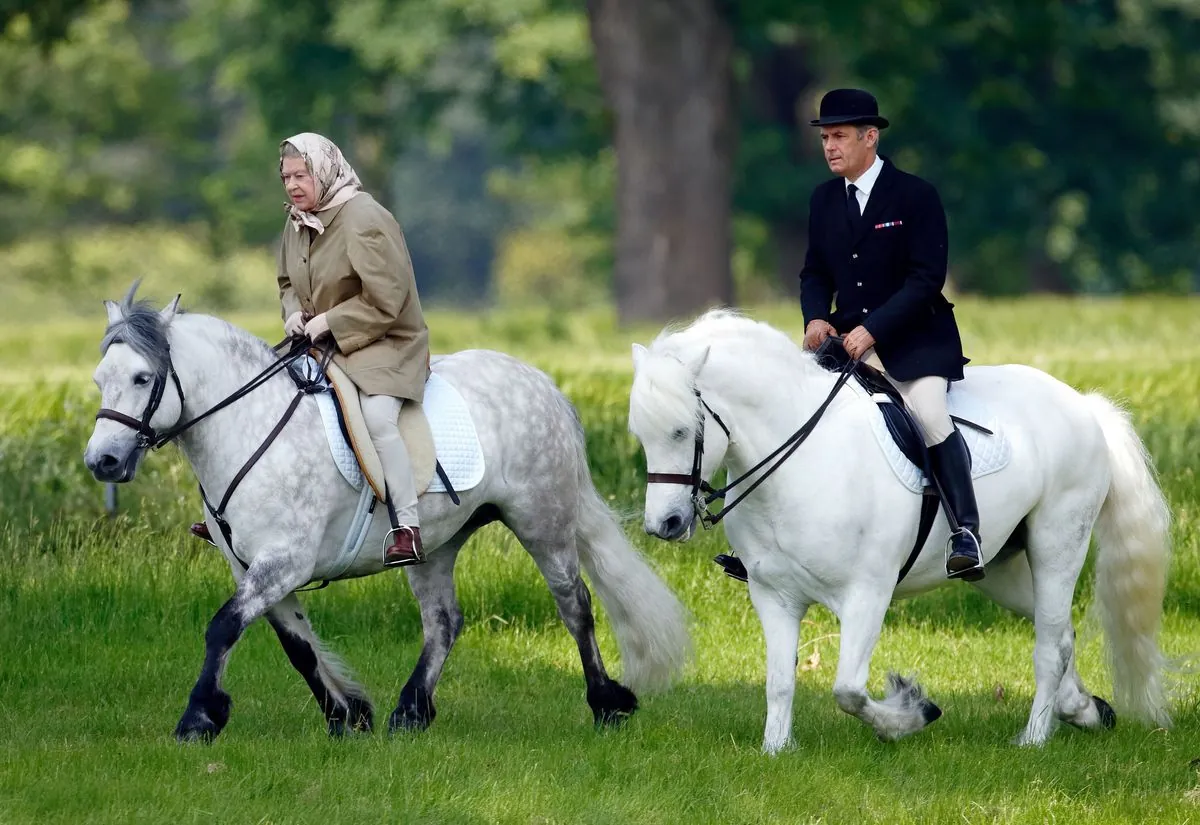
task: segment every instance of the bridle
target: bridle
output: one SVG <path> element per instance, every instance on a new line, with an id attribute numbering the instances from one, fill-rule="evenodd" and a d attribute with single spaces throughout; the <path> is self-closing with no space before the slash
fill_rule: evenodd
<path id="1" fill-rule="evenodd" d="M 700 408 L 697 415 L 698 423 L 695 430 L 693 459 L 691 472 L 687 474 L 681 473 L 669 473 L 647 472 L 647 483 L 661 483 L 691 486 L 691 498 L 698 514 L 703 519 L 707 516 L 707 504 L 717 500 L 711 496 L 717 492 L 701 475 L 704 449 L 705 429 L 705 412 L 712 416 L 713 420 L 721 427 L 727 438 L 731 438 L 730 430 L 717 413 L 704 401 L 698 388 L 694 387 L 693 390 Z M 702 498 L 701 493 L 708 495 L 708 499 Z"/>
<path id="2" fill-rule="evenodd" d="M 164 397 L 167 375 L 173 381 L 179 397 L 181 413 L 185 402 L 185 396 L 171 357 L 169 345 L 167 349 L 167 364 L 165 373 L 155 376 L 150 397 L 140 419 L 109 408 L 101 408 L 96 415 L 97 420 L 105 419 L 115 421 L 137 431 L 137 448 L 158 450 L 203 420 L 244 397 L 296 360 L 308 350 L 312 343 L 306 338 L 286 338 L 272 348 L 277 352 L 285 345 L 291 344 L 287 351 L 269 366 L 245 384 L 208 410 L 161 433 L 150 424 Z"/>
<path id="3" fill-rule="evenodd" d="M 162 400 L 166 382 L 165 375 L 158 375 L 151 390 L 151 396 L 140 420 L 108 408 L 100 408 L 95 418 L 113 420 L 137 431 L 138 449 L 159 449 L 205 419 L 248 395 L 310 351 L 312 343 L 307 336 L 294 336 L 285 339 L 272 348 L 277 352 L 287 344 L 288 350 L 266 368 L 228 396 L 204 412 L 160 433 L 150 423 Z M 292 371 L 297 390 L 285 411 L 266 438 L 235 474 L 217 505 L 213 506 L 202 484 L 199 489 L 205 506 L 214 516 L 234 557 L 245 570 L 249 566 L 234 550 L 231 527 L 224 517 L 224 513 L 234 493 L 249 472 L 284 429 L 304 396 L 326 391 L 322 379 L 337 346 L 330 341 L 325 343 L 315 375 L 302 376 Z M 166 374 L 171 377 L 179 394 L 182 415 L 184 395 L 168 349 Z"/>
<path id="4" fill-rule="evenodd" d="M 714 488 L 701 477 L 704 448 L 704 430 L 705 412 L 709 413 L 729 438 L 730 430 L 703 398 L 698 387 L 692 387 L 699 406 L 691 474 L 647 472 L 647 482 L 691 486 L 691 498 L 695 512 L 705 529 L 712 528 L 782 465 L 810 435 L 834 398 L 854 373 L 859 360 L 850 359 L 842 366 L 837 380 L 825 400 L 803 425 L 777 448 L 747 471 L 721 488 Z M 740 485 L 768 464 L 768 469 L 731 503 L 714 513 L 708 508 L 717 501 L 723 500 L 728 492 Z"/>

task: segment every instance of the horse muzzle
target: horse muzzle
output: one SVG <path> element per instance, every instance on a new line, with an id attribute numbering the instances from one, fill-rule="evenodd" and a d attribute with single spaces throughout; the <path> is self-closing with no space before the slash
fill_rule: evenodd
<path id="1" fill-rule="evenodd" d="M 695 528 L 696 518 L 695 513 L 689 510 L 673 512 L 663 519 L 657 521 L 645 520 L 644 529 L 648 534 L 667 541 L 687 541 L 692 535 Z"/>
<path id="2" fill-rule="evenodd" d="M 88 450 L 84 455 L 85 464 L 97 481 L 109 483 L 127 483 L 134 478 L 143 451 L 135 448 L 122 458 L 109 451 L 96 451 Z"/>

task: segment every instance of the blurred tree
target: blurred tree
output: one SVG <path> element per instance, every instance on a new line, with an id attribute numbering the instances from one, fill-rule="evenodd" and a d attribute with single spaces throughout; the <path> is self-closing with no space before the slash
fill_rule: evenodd
<path id="1" fill-rule="evenodd" d="M 0 30 L 7 29 L 9 25 L 19 18 L 23 18 L 28 29 L 30 40 L 44 48 L 48 48 L 55 42 L 65 38 L 71 20 L 86 8 L 92 0 L 0 0 Z"/>
<path id="2" fill-rule="evenodd" d="M 877 92 L 896 125 L 885 134 L 883 147 L 909 168 L 932 179 L 941 190 L 951 220 L 951 259 L 959 287 L 992 293 L 1163 288 L 1188 288 L 1196 278 L 1200 230 L 1180 206 L 1200 198 L 1200 108 L 1194 104 L 1200 65 L 1195 56 L 1200 39 L 1200 4 L 1165 0 L 1080 0 L 1070 3 L 987 3 L 916 0 L 902 4 L 865 4 L 855 25 L 839 34 L 854 74 Z"/>
<path id="3" fill-rule="evenodd" d="M 491 262 L 496 238 L 515 218 L 589 236 L 610 221 L 611 208 L 600 193 L 583 197 L 591 209 L 568 225 L 562 222 L 563 210 L 547 195 L 557 190 L 547 165 L 595 163 L 608 142 L 584 15 L 568 0 L 411 0 L 342 0 L 335 15 L 332 35 L 371 70 L 387 76 L 393 140 L 410 146 L 406 156 L 420 161 L 398 167 L 397 188 L 421 179 L 432 193 L 442 188 L 462 194 L 439 205 L 422 203 L 409 208 L 402 197 L 398 207 L 424 235 L 429 246 L 444 249 L 447 255 L 474 254 L 485 264 Z M 586 238 L 576 249 L 587 249 L 579 258 L 590 271 L 603 267 L 604 253 Z M 489 294 L 482 280 L 461 282 L 455 297 L 475 302 Z M 526 174 L 550 186 L 540 191 L 517 180 Z M 560 277 L 589 280 L 589 273 L 565 272 Z M 486 277 L 486 265 L 476 269 Z"/>
<path id="4" fill-rule="evenodd" d="M 884 153 L 939 185 L 951 222 L 952 277 L 959 287 L 993 293 L 1038 289 L 1098 291 L 1196 287 L 1200 230 L 1184 208 L 1200 195 L 1200 4 L 1187 0 L 1080 0 L 1058 4 L 913 0 L 897 3 L 798 4 L 784 0 L 680 0 L 651 4 L 616 0 L 445 0 L 63 0 L 0 2 L 0 238 L 95 225 L 168 221 L 204 237 L 219 260 L 243 244 L 273 244 L 283 220 L 275 168 L 278 139 L 299 130 L 324 131 L 346 148 L 368 187 L 391 205 L 409 233 L 423 291 L 459 301 L 484 302 L 498 294 L 487 281 L 499 248 L 507 300 L 529 300 L 553 291 L 562 303 L 593 301 L 614 279 L 623 320 L 685 313 L 730 298 L 731 225 L 738 231 L 737 273 L 773 269 L 791 289 L 804 251 L 807 195 L 827 174 L 809 120 L 824 89 L 853 83 L 873 89 L 895 125 L 884 134 Z M 87 277 L 65 260 L 61 277 Z M 551 290 L 555 274 L 573 284 Z"/>
<path id="5" fill-rule="evenodd" d="M 617 233 L 615 284 L 619 320 L 664 320 L 733 301 L 731 264 L 732 176 L 738 123 L 733 102 L 732 34 L 716 0 L 680 0 L 647 4 L 641 0 L 589 0 L 587 5 L 599 74 L 614 118 L 614 140 L 617 162 Z"/>
<path id="6" fill-rule="evenodd" d="M 180 111 L 169 104 L 179 90 L 173 76 L 158 74 L 140 44 L 125 1 L 109 0 L 89 5 L 87 11 L 68 22 L 64 38 L 41 48 L 29 17 L 17 16 L 7 24 L 0 47 L 0 87 L 5 89 L 0 112 L 0 236 L 90 222 L 131 222 L 149 219 L 163 212 L 175 194 L 179 156 L 171 150 L 185 150 L 188 140 L 174 129 Z"/>

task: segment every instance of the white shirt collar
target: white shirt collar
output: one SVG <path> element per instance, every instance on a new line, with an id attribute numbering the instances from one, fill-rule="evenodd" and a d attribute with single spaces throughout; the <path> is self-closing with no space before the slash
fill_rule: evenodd
<path id="1" fill-rule="evenodd" d="M 882 158 L 876 155 L 874 162 L 857 180 L 853 181 L 846 179 L 845 182 L 847 188 L 852 182 L 862 194 L 864 198 L 869 198 L 872 190 L 879 176 L 884 164 Z"/>

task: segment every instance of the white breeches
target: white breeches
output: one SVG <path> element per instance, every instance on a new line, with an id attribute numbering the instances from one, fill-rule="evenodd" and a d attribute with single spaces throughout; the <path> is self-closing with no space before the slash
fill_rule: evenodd
<path id="1" fill-rule="evenodd" d="M 897 381 L 887 374 L 873 347 L 860 359 L 865 363 L 883 372 L 888 381 L 896 388 L 921 427 L 926 446 L 933 446 L 941 443 L 955 431 L 948 412 L 947 401 L 947 379 L 939 376 L 922 377 L 908 382 Z"/>
<path id="2" fill-rule="evenodd" d="M 361 398 L 362 409 L 369 433 L 380 458 L 388 491 L 401 526 L 418 527 L 417 497 L 411 464 L 407 450 L 398 430 L 398 419 L 402 406 L 402 400 L 391 396 L 363 394 Z"/>

